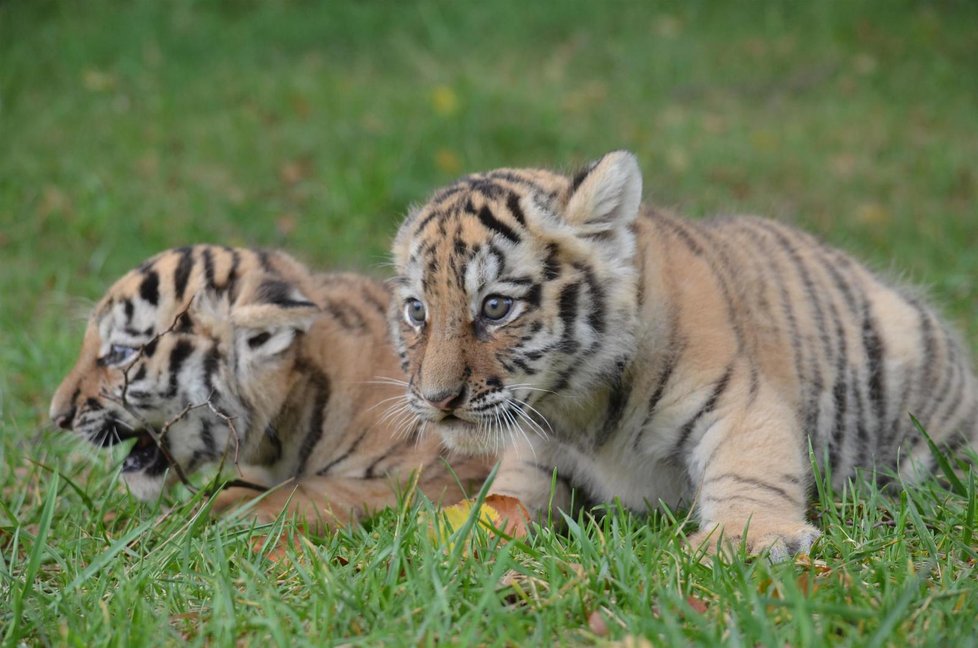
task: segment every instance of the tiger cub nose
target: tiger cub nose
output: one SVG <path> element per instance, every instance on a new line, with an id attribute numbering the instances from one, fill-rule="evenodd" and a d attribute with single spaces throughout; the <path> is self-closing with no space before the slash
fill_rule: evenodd
<path id="1" fill-rule="evenodd" d="M 70 409 L 53 417 L 55 425 L 65 430 L 71 430 L 76 411 L 75 407 L 71 405 Z"/>
<path id="2" fill-rule="evenodd" d="M 445 412 L 450 412 L 460 406 L 464 400 L 465 396 L 465 386 L 464 384 L 454 389 L 445 390 L 434 394 L 425 394 L 426 401 L 434 407 Z"/>

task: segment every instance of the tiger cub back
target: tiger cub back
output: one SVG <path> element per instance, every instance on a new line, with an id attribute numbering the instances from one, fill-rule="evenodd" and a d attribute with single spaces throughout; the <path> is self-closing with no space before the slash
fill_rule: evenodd
<path id="1" fill-rule="evenodd" d="M 804 520 L 811 479 L 808 446 L 840 485 L 859 468 L 912 479 L 930 468 L 930 456 L 907 415 L 913 412 L 939 442 L 955 446 L 975 444 L 978 385 L 963 347 L 922 299 L 879 278 L 848 256 L 789 226 L 746 216 L 691 222 L 641 204 L 642 178 L 633 155 L 615 151 L 570 177 L 538 169 L 502 169 L 469 176 L 438 192 L 402 224 L 394 245 L 399 309 L 390 323 L 410 381 L 407 392 L 416 416 L 439 431 L 450 446 L 475 453 L 506 448 L 494 491 L 519 497 L 534 511 L 566 505 L 570 486 L 581 488 L 591 501 L 618 500 L 638 511 L 658 502 L 694 504 L 702 529 L 692 542 L 715 542 L 721 530 L 731 540 L 747 528 L 747 544 L 757 550 L 770 546 L 778 557 L 809 546 L 819 533 Z M 556 471 L 557 492 L 549 492 Z"/>
<path id="2" fill-rule="evenodd" d="M 260 488 L 236 487 L 223 492 L 215 505 L 218 510 L 257 496 L 263 488 L 272 488 L 252 511 L 257 517 L 271 521 L 286 509 L 316 526 L 338 526 L 396 502 L 397 491 L 418 471 L 420 489 L 433 498 L 451 502 L 462 496 L 460 485 L 483 479 L 488 469 L 481 460 L 458 459 L 449 470 L 445 452 L 436 436 L 422 437 L 397 408 L 404 379 L 387 333 L 386 311 L 390 293 L 382 283 L 354 274 L 314 274 L 283 252 L 199 245 L 162 252 L 119 279 L 98 303 L 90 319 L 78 361 L 57 390 L 51 404 L 51 420 L 99 447 L 135 440 L 122 465 L 122 479 L 139 499 L 153 499 L 178 479 L 192 485 L 195 470 L 220 463 L 237 478 Z"/>

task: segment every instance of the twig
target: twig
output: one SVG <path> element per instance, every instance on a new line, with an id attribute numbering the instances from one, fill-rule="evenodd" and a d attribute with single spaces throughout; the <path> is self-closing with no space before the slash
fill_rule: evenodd
<path id="1" fill-rule="evenodd" d="M 184 316 L 188 313 L 192 303 L 196 297 L 196 295 L 189 300 L 187 306 L 175 316 L 173 321 L 169 327 L 163 331 L 157 334 L 148 342 L 139 347 L 136 355 L 122 371 L 124 380 L 121 396 L 123 406 L 128 407 L 127 399 L 127 395 L 130 382 L 129 372 L 144 355 L 145 347 L 156 344 L 163 336 L 174 331 Z"/>

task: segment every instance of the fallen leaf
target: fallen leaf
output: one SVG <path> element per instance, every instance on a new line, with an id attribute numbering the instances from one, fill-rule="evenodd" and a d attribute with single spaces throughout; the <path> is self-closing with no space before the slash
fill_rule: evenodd
<path id="1" fill-rule="evenodd" d="M 520 538 L 527 536 L 530 517 L 529 512 L 519 499 L 507 496 L 489 494 L 485 500 L 485 504 L 496 513 L 494 520 L 495 525 L 511 537 Z"/>
<path id="2" fill-rule="evenodd" d="M 527 533 L 527 524 L 530 518 L 528 511 L 517 498 L 499 495 L 489 495 L 484 501 L 478 512 L 479 523 L 488 528 L 498 530 L 510 537 L 524 537 Z M 475 499 L 467 499 L 456 504 L 442 509 L 442 518 L 445 524 L 442 530 L 442 541 L 447 541 L 450 534 L 463 526 L 469 518 L 476 503 Z M 435 525 L 428 523 L 429 536 L 435 539 L 436 533 Z"/>

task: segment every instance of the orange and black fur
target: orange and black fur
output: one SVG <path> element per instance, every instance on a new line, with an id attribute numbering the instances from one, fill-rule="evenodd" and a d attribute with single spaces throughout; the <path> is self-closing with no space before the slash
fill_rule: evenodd
<path id="1" fill-rule="evenodd" d="M 804 519 L 811 482 L 808 444 L 839 486 L 859 468 L 910 481 L 931 468 L 932 458 L 908 417 L 912 412 L 941 444 L 974 447 L 978 425 L 978 385 L 965 349 L 921 298 L 876 276 L 850 257 L 787 225 L 750 216 L 689 221 L 641 204 L 642 179 L 634 156 L 614 151 L 573 176 L 532 169 L 502 169 L 469 176 L 440 191 L 405 220 L 394 243 L 397 305 L 392 312 L 392 330 L 410 383 L 407 392 L 414 416 L 439 432 L 449 446 L 472 453 L 501 452 L 504 459 L 493 491 L 518 497 L 535 513 L 567 505 L 570 486 L 580 488 L 591 501 L 619 501 L 637 511 L 658 503 L 693 503 L 701 526 L 693 544 L 738 539 L 746 528 L 746 543 L 754 552 L 769 547 L 776 558 L 809 547 L 819 532 Z"/>
<path id="2" fill-rule="evenodd" d="M 416 427 L 389 414 L 384 401 L 396 401 L 404 379 L 388 337 L 385 313 L 390 295 L 382 283 L 351 274 L 314 274 L 281 252 L 199 245 L 162 252 L 124 276 L 109 289 L 92 313 L 78 361 L 52 398 L 51 419 L 99 447 L 136 439 L 122 466 L 122 477 L 138 499 L 156 498 L 167 484 L 208 464 L 223 464 L 242 480 L 266 487 L 280 486 L 257 503 L 252 514 L 265 521 L 296 512 L 315 528 L 340 526 L 396 502 L 397 492 L 419 470 L 419 488 L 433 499 L 451 503 L 463 496 L 455 477 L 444 462 L 445 451 L 436 437 L 418 438 Z M 458 460 L 451 465 L 461 482 L 481 482 L 487 471 L 481 460 Z M 256 497 L 260 492 L 247 488 L 230 488 L 217 497 L 217 510 Z"/>

